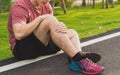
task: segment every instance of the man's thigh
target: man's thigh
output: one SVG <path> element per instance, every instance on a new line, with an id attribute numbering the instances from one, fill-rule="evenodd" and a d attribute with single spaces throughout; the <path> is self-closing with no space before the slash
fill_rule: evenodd
<path id="1" fill-rule="evenodd" d="M 39 28 L 36 28 L 33 32 L 36 37 L 45 45 L 47 45 L 49 40 L 50 40 L 50 30 L 48 25 L 49 25 L 47 20 L 45 19 L 46 20 L 42 21 L 38 27 Z"/>

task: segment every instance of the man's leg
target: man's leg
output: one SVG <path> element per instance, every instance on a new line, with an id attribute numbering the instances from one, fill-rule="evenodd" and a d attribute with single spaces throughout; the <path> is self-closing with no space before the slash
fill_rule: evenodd
<path id="1" fill-rule="evenodd" d="M 71 41 L 68 36 L 67 34 L 59 33 L 58 34 L 55 30 L 56 26 L 60 25 L 59 21 L 54 17 L 52 16 L 48 16 L 39 26 L 34 32 L 35 36 L 42 42 L 43 42 L 43 44 L 47 45 L 50 38 L 54 41 L 56 45 L 64 51 L 71 57 L 72 57 L 77 53 L 79 52 L 77 48 L 75 48 L 75 47 L 71 42 Z M 70 37 L 70 34 L 69 35 Z"/>
<path id="2" fill-rule="evenodd" d="M 77 48 L 78 51 L 82 52 L 80 40 L 78 39 L 80 39 L 76 31 L 71 29 L 69 30 L 68 30 L 67 34 L 72 44 L 73 44 L 75 48 Z"/>
<path id="3" fill-rule="evenodd" d="M 68 30 L 67 34 L 68 36 L 75 48 L 77 48 L 77 49 L 83 56 L 88 58 L 94 62 L 96 63 L 97 62 L 101 59 L 101 56 L 99 54 L 95 53 L 91 52 L 93 53 L 89 52 L 83 52 L 81 48 L 81 45 L 78 34 L 77 33 L 75 30 Z M 68 57 L 68 61 L 71 62 L 71 58 Z"/>
<path id="4" fill-rule="evenodd" d="M 46 45 L 47 45 L 50 38 L 54 41 L 54 43 L 66 53 L 72 58 L 75 64 L 71 67 L 69 68 L 72 70 L 81 72 L 85 74 L 97 74 L 101 73 L 104 69 L 103 67 L 96 64 L 94 66 L 94 63 L 88 59 L 83 59 L 83 58 L 79 52 L 78 47 L 79 49 L 79 46 L 75 46 L 73 45 L 75 41 L 75 39 L 73 40 L 72 38 L 73 36 L 70 37 L 70 35 L 61 33 L 57 33 L 55 30 L 57 25 L 58 26 L 60 24 L 58 20 L 52 16 L 48 16 L 40 25 L 34 32 L 34 33 L 37 37 L 42 42 Z M 77 67 L 78 70 L 76 70 L 76 68 L 72 67 L 74 66 L 77 66 Z M 70 64 L 71 66 L 72 64 L 72 63 Z M 72 39 L 72 43 L 71 41 Z"/>
<path id="5" fill-rule="evenodd" d="M 59 21 L 54 17 L 52 16 L 48 16 L 40 25 L 34 32 L 34 33 L 41 42 L 43 42 L 43 44 L 47 45 L 50 38 L 52 38 L 52 39 L 56 44 L 56 45 L 64 51 L 71 57 L 72 57 L 77 53 L 82 51 L 81 48 L 81 47 L 78 34 L 77 35 L 76 31 L 72 30 L 67 30 L 67 33 L 65 34 L 61 33 L 57 33 L 55 30 L 56 26 L 60 25 Z M 89 57 L 94 60 L 94 57 L 96 60 L 95 56 L 101 57 L 98 55 L 94 54 L 93 53 L 91 57 L 91 54 L 88 54 Z M 95 62 L 99 60 L 98 58 Z"/>
<path id="6" fill-rule="evenodd" d="M 60 23 L 56 18 L 52 16 L 48 16 L 40 25 L 34 32 L 34 33 L 41 42 L 43 42 L 43 44 L 47 45 L 50 38 L 52 38 L 52 39 L 58 47 L 62 49 L 64 51 L 71 57 L 72 57 L 77 53 L 80 51 L 82 51 L 81 48 L 79 38 L 77 33 L 73 30 L 68 30 L 66 34 L 61 33 L 57 33 L 56 30 L 55 32 L 56 26 L 60 25 Z"/>

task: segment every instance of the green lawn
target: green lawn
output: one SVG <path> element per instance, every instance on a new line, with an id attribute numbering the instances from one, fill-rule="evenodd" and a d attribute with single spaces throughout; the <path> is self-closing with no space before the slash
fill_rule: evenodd
<path id="1" fill-rule="evenodd" d="M 0 14 L 0 60 L 8 58 L 12 56 L 12 55 L 9 49 L 8 35 L 7 26 L 7 22 L 8 14 L 6 13 L 2 14 Z"/>
<path id="2" fill-rule="evenodd" d="M 120 16 L 119 18 L 120 12 L 120 4 L 117 3 L 115 7 L 116 8 L 102 9 L 101 10 L 101 6 L 99 3 L 95 9 L 91 8 L 91 6 L 83 7 L 69 8 L 67 9 L 67 13 L 68 14 L 64 15 L 62 9 L 57 9 L 53 10 L 55 11 L 54 13 L 57 18 L 61 21 L 65 23 L 67 26 L 67 27 L 71 29 L 71 28 L 76 30 L 81 38 L 83 38 L 95 35 L 106 32 L 107 31 L 112 30 L 118 28 L 120 28 Z M 8 15 L 7 13 L 4 13 L 0 14 L 0 60 L 6 59 L 11 57 L 13 56 L 9 49 L 8 35 L 7 28 L 7 21 Z"/>

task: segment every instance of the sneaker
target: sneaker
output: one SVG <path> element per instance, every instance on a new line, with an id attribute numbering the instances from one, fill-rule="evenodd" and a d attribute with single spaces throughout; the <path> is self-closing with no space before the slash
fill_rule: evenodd
<path id="1" fill-rule="evenodd" d="M 71 61 L 70 68 L 70 69 L 74 71 L 84 73 L 82 74 L 93 75 L 99 74 L 104 71 L 104 67 L 98 65 L 94 63 L 90 60 L 87 58 L 85 59 L 83 59 L 78 62 Z"/>
<path id="2" fill-rule="evenodd" d="M 96 62 L 100 61 L 101 57 L 99 54 L 91 52 L 82 52 L 83 56 L 91 60 L 95 63 L 98 63 Z"/>
<path id="3" fill-rule="evenodd" d="M 100 61 L 101 57 L 100 55 L 96 53 L 86 52 L 81 52 L 81 54 L 82 56 L 91 60 L 95 63 L 98 63 L 96 62 Z M 68 62 L 72 63 L 71 62 L 71 58 L 69 57 L 67 57 Z"/>

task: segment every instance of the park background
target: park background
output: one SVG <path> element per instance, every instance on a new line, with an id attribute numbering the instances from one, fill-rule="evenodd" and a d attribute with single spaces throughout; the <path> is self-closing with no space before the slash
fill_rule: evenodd
<path id="1" fill-rule="evenodd" d="M 99 34 L 109 32 L 107 31 L 112 31 L 112 30 L 120 28 L 120 0 L 102 0 L 95 0 L 95 4 L 94 5 L 94 0 L 75 0 L 64 0 L 65 2 L 65 6 L 67 6 L 63 9 L 62 0 L 55 0 L 53 8 L 54 12 L 54 16 L 60 21 L 64 22 L 69 29 L 75 29 L 78 33 L 80 37 L 80 38 L 84 38 L 94 36 Z M 10 47 L 8 37 L 7 24 L 9 12 L 9 10 L 11 6 L 14 2 L 14 0 L 0 0 L 0 60 L 8 59 L 9 58 L 13 57 L 13 56 L 10 50 L 9 45 Z M 104 1 L 104 5 L 103 6 L 103 1 Z"/>

